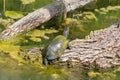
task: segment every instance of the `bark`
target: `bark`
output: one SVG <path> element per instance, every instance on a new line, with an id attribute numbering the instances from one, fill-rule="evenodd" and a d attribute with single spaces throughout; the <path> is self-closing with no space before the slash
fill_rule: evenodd
<path id="1" fill-rule="evenodd" d="M 68 11 L 67 12 L 75 9 L 85 5 L 90 2 L 94 1 L 96 0 L 65 0 L 65 2 L 62 2 L 62 0 L 59 0 L 55 2 L 45 6 L 37 10 L 34 10 L 36 11 L 30 13 L 24 17 L 13 24 L 14 25 L 9 26 L 9 28 L 3 31 L 0 36 L 0 40 L 6 40 L 12 37 L 16 36 L 16 35 L 21 33 L 24 32 L 31 30 L 41 24 L 49 20 L 55 16 L 56 16 L 63 13 L 64 11 Z"/>
<path id="2" fill-rule="evenodd" d="M 84 65 L 92 65 L 94 64 L 98 66 L 103 68 L 110 67 L 118 65 L 120 65 L 120 21 L 118 21 L 114 23 L 109 27 L 105 29 L 94 31 L 92 31 L 87 39 L 77 39 L 70 42 L 69 41 L 69 45 L 68 45 L 70 49 L 66 49 L 60 60 L 62 62 L 67 62 L 69 61 L 71 63 L 80 63 Z"/>
<path id="3" fill-rule="evenodd" d="M 106 68 L 114 66 L 120 65 L 120 20 L 116 22 L 111 25 L 108 28 L 99 30 L 93 31 L 88 35 L 88 38 L 84 39 L 76 39 L 72 41 L 71 40 L 68 44 L 69 49 L 67 49 L 65 50 L 60 58 L 60 59 L 55 65 L 58 67 L 68 67 L 74 70 L 77 70 L 82 69 L 87 67 L 88 68 L 93 67 L 91 68 L 96 68 L 96 65 L 99 69 L 102 68 Z M 42 52 L 40 51 L 44 48 L 31 48 L 28 53 L 29 55 L 31 51 L 33 53 L 40 52 Z M 36 51 L 37 50 L 39 51 Z"/>

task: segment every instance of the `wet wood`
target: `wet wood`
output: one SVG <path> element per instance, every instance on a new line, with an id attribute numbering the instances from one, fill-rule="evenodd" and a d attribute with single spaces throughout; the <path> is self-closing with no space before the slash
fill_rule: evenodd
<path id="1" fill-rule="evenodd" d="M 115 66 L 120 65 L 120 21 L 118 21 L 114 23 L 109 27 L 108 28 L 95 31 L 92 31 L 88 37 L 87 39 L 77 39 L 70 42 L 69 41 L 69 45 L 68 45 L 70 49 L 66 49 L 60 60 L 62 62 L 68 62 L 68 61 L 72 63 L 74 62 L 76 63 L 80 63 L 84 65 L 88 66 L 93 64 L 103 68 Z"/>
<path id="2" fill-rule="evenodd" d="M 97 0 L 57 0 L 56 2 L 52 3 L 32 12 L 27 15 L 13 24 L 14 25 L 9 26 L 9 28 L 3 31 L 0 36 L 0 40 L 6 40 L 15 36 L 21 33 L 29 31 L 35 28 L 39 25 L 45 22 L 46 22 L 52 18 L 63 13 L 65 12 L 63 11 L 67 11 L 68 12 L 75 9 L 85 5 L 90 2 L 95 1 Z"/>

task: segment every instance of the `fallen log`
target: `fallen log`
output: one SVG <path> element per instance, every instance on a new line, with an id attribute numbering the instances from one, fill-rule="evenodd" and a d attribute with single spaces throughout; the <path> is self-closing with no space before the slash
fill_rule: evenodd
<path id="1" fill-rule="evenodd" d="M 37 10 L 34 10 L 36 11 L 30 13 L 24 17 L 13 24 L 14 25 L 9 26 L 9 28 L 3 31 L 0 36 L 0 40 L 6 40 L 15 36 L 18 34 L 20 34 L 20 33 L 28 31 L 33 29 L 34 28 L 35 28 L 39 25 L 45 22 L 46 22 L 52 18 L 63 13 L 65 11 L 69 12 L 70 11 L 85 5 L 90 2 L 95 1 L 97 0 L 65 0 L 64 2 L 61 0 L 59 0 L 55 2 L 45 6 Z"/>
<path id="2" fill-rule="evenodd" d="M 60 61 L 61 62 L 67 62 L 69 61 L 71 63 L 80 63 L 84 65 L 88 66 L 93 64 L 98 66 L 102 68 L 110 67 L 118 65 L 120 65 L 120 21 L 118 21 L 114 23 L 109 27 L 108 28 L 95 31 L 92 31 L 88 37 L 87 39 L 77 39 L 70 42 L 69 41 L 68 47 L 69 45 L 69 49 L 66 49 L 63 55 L 61 56 Z"/>
<path id="3" fill-rule="evenodd" d="M 81 69 L 82 65 L 85 68 L 84 66 L 88 67 L 88 68 L 92 66 L 93 68 L 97 66 L 99 68 L 106 68 L 114 66 L 120 65 L 120 20 L 112 24 L 108 28 L 94 31 L 91 31 L 91 32 L 86 39 L 76 39 L 69 42 L 68 45 L 69 48 L 65 50 L 61 57 L 60 56 L 60 60 L 55 64 L 57 67 L 68 67 L 72 69 L 79 70 L 77 69 Z M 41 53 L 41 48 L 32 48 L 26 53 L 24 54 L 30 54 L 31 52 L 35 54 L 37 52 Z"/>

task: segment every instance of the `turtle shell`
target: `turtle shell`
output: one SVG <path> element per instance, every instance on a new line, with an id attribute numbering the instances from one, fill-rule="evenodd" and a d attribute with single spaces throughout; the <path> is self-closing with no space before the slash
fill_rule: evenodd
<path id="1" fill-rule="evenodd" d="M 47 60 L 53 60 L 59 58 L 63 52 L 67 47 L 68 40 L 67 39 L 67 38 L 61 35 L 60 35 L 56 37 L 55 37 L 52 41 L 48 46 L 46 49 L 46 52 L 44 56 Z"/>

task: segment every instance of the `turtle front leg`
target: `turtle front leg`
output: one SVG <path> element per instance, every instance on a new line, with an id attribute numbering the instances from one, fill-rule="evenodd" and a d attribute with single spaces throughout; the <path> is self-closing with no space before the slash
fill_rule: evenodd
<path id="1" fill-rule="evenodd" d="M 43 64 L 46 66 L 48 66 L 48 62 L 47 58 L 43 58 Z"/>

